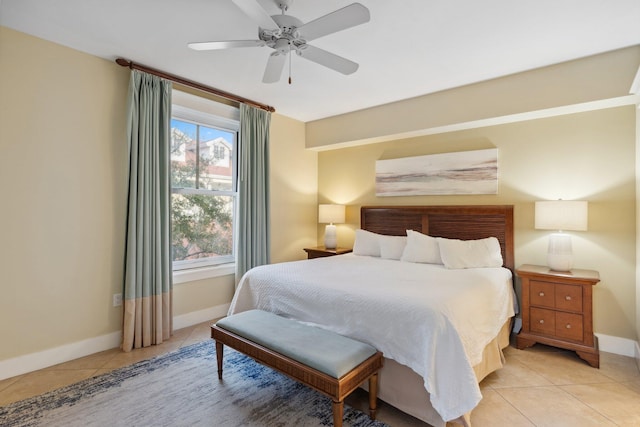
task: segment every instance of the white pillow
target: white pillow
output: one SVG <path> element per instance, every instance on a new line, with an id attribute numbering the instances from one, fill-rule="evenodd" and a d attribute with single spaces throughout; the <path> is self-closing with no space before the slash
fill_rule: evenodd
<path id="1" fill-rule="evenodd" d="M 440 250 L 440 254 L 445 267 L 449 269 L 478 268 L 483 267 L 500 267 L 504 264 L 498 239 L 494 237 L 475 240 L 464 240 L 437 238 Z"/>
<path id="2" fill-rule="evenodd" d="M 407 241 L 407 236 L 395 236 L 379 235 L 380 250 L 380 254 L 381 258 L 399 260 L 403 254 Z"/>
<path id="3" fill-rule="evenodd" d="M 442 262 L 438 242 L 436 238 L 411 230 L 407 230 L 407 243 L 405 248 L 401 257 L 401 261 L 419 263 L 442 264 Z"/>
<path id="4" fill-rule="evenodd" d="M 358 255 L 380 257 L 381 254 L 379 238 L 381 235 L 361 229 L 357 229 L 355 232 L 355 240 L 353 250 L 353 254 Z"/>

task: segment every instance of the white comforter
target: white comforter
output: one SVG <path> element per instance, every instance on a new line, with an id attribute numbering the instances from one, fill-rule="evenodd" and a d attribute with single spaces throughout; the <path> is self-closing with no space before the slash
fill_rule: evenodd
<path id="1" fill-rule="evenodd" d="M 481 361 L 483 349 L 497 334 L 507 319 L 514 315 L 511 271 L 503 268 L 487 268 L 448 270 L 440 265 L 411 263 L 349 254 L 345 255 L 261 266 L 247 272 L 239 284 L 230 307 L 229 314 L 256 308 L 317 325 L 370 344 L 392 359 L 409 367 L 423 377 L 426 390 L 430 393 L 431 404 L 444 420 L 452 420 L 472 410 L 481 400 L 482 396 L 472 367 Z"/>

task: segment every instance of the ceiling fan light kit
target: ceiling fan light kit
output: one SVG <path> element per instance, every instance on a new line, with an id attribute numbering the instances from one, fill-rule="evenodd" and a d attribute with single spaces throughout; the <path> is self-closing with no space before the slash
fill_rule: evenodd
<path id="1" fill-rule="evenodd" d="M 202 42 L 189 43 L 188 47 L 195 50 L 211 50 L 248 47 L 262 47 L 267 46 L 274 50 L 268 58 L 262 82 L 267 83 L 279 82 L 285 63 L 286 56 L 294 52 L 301 57 L 346 75 L 354 73 L 358 68 L 358 64 L 335 54 L 308 44 L 309 41 L 368 22 L 370 18 L 369 10 L 360 3 L 354 3 L 318 18 L 305 24 L 299 19 L 285 13 L 291 5 L 292 0 L 276 0 L 275 2 L 283 14 L 270 16 L 256 0 L 233 0 L 234 4 L 259 25 L 258 34 L 259 40 L 237 40 Z"/>

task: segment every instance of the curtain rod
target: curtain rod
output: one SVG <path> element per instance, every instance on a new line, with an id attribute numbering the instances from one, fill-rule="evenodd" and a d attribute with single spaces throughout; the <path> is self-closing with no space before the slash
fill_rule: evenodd
<path id="1" fill-rule="evenodd" d="M 115 62 L 124 67 L 141 71 L 193 88 L 209 93 L 213 94 L 232 101 L 248 104 L 261 109 L 271 112 L 275 112 L 275 108 L 271 106 L 266 105 L 232 94 L 195 82 L 170 74 L 132 62 L 122 58 L 117 58 Z"/>

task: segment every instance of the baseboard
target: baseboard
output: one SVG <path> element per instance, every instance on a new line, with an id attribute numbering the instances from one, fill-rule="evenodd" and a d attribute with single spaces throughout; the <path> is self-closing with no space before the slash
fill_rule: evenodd
<path id="1" fill-rule="evenodd" d="M 121 343 L 122 335 L 119 331 L 108 334 L 38 352 L 0 361 L 0 380 L 38 370 L 103 351 L 119 347 Z M 180 329 L 211 320 L 226 316 L 230 305 L 229 303 L 182 315 L 174 316 L 174 329 Z"/>
<path id="2" fill-rule="evenodd" d="M 116 332 L 57 347 L 34 353 L 32 353 L 10 359 L 0 361 L 0 380 L 23 374 L 55 365 L 103 351 L 118 347 L 121 343 L 121 331 Z"/>
<path id="3" fill-rule="evenodd" d="M 638 342 L 630 339 L 606 335 L 604 334 L 597 333 L 595 334 L 598 338 L 599 346 L 600 351 L 607 352 L 630 357 L 635 357 L 638 361 Z"/>

